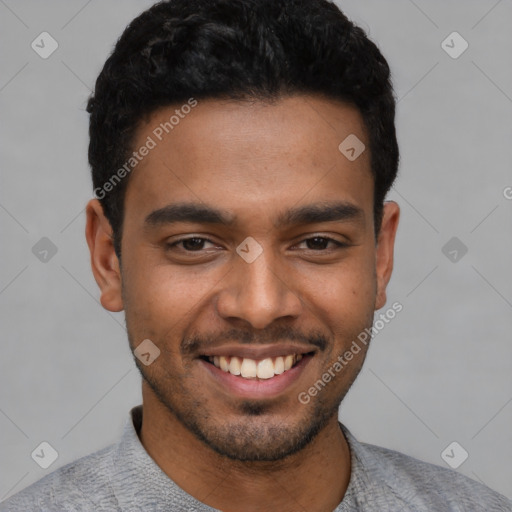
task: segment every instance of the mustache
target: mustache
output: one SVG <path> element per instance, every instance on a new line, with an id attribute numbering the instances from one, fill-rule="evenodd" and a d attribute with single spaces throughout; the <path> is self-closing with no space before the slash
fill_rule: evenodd
<path id="1" fill-rule="evenodd" d="M 259 345 L 273 343 L 280 343 L 293 341 L 314 346 L 324 352 L 329 344 L 330 339 L 323 333 L 317 330 L 313 330 L 306 334 L 294 328 L 284 326 L 258 332 L 237 329 L 233 328 L 224 332 L 216 334 L 211 333 L 199 334 L 184 337 L 180 345 L 181 354 L 185 356 L 197 354 L 206 348 L 218 347 L 227 342 L 231 342 L 235 341 L 241 344 L 248 344 Z"/>

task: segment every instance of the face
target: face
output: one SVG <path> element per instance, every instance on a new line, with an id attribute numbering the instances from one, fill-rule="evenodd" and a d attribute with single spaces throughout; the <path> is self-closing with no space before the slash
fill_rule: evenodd
<path id="1" fill-rule="evenodd" d="M 369 146 L 361 116 L 354 107 L 310 96 L 294 96 L 272 104 L 211 101 L 202 101 L 159 141 L 153 131 L 172 116 L 177 106 L 159 110 L 140 126 L 134 146 L 140 148 L 151 136 L 157 144 L 132 172 L 126 193 L 122 247 L 122 270 L 95 276 L 102 289 L 102 304 L 110 310 L 125 310 L 130 346 L 134 349 L 146 338 L 159 348 L 160 356 L 147 366 L 135 359 L 147 386 L 172 416 L 216 452 L 238 460 L 277 460 L 300 450 L 331 421 L 337 421 L 337 408 L 360 370 L 366 352 L 365 348 L 306 404 L 298 398 L 316 383 L 372 322 L 374 310 L 385 305 L 385 287 L 391 274 L 393 241 L 398 217 L 396 205 L 386 204 L 380 238 L 376 243 L 373 219 L 373 182 L 368 149 L 352 162 L 337 148 L 350 133 Z M 89 227 L 93 221 L 95 204 L 88 209 Z M 112 251 L 103 261 L 116 260 Z M 95 224 L 106 225 L 104 217 Z"/>

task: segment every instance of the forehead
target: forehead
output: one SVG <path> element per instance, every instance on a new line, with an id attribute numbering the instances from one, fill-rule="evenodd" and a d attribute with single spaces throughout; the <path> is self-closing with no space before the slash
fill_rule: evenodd
<path id="1" fill-rule="evenodd" d="M 262 211 L 266 217 L 274 210 L 282 212 L 284 206 L 296 206 L 302 201 L 309 203 L 343 201 L 368 207 L 372 206 L 373 190 L 369 151 L 365 150 L 354 160 L 349 159 L 339 148 L 344 141 L 360 141 L 361 147 L 368 146 L 367 135 L 361 115 L 356 108 L 342 103 L 311 96 L 296 96 L 282 99 L 273 103 L 208 100 L 200 101 L 191 109 L 176 105 L 159 109 L 139 126 L 133 149 L 139 148 L 151 141 L 152 148 L 132 172 L 125 199 L 126 214 L 132 209 L 141 216 L 174 202 L 192 202 L 216 205 L 224 210 L 233 212 L 237 219 Z"/>

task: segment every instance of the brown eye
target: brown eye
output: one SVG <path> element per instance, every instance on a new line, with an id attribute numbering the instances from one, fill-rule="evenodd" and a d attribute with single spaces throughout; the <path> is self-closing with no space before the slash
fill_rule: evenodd
<path id="1" fill-rule="evenodd" d="M 214 244 L 207 239 L 198 237 L 192 237 L 183 239 L 166 245 L 168 249 L 179 247 L 186 251 L 191 252 L 198 252 L 205 248 L 204 247 L 205 243 Z"/>
<path id="2" fill-rule="evenodd" d="M 305 240 L 309 250 L 310 249 L 318 250 L 321 249 L 326 249 L 330 241 L 330 240 L 320 237 L 316 237 Z"/>
<path id="3" fill-rule="evenodd" d="M 322 237 L 318 236 L 316 237 L 309 238 L 301 242 L 301 244 L 306 244 L 306 248 L 310 250 L 323 251 L 330 248 L 329 244 L 333 244 L 336 246 L 333 248 L 346 247 L 346 244 L 340 242 L 331 238 L 327 237 Z"/>
<path id="4" fill-rule="evenodd" d="M 205 241 L 205 239 L 197 238 L 190 238 L 181 241 L 182 245 L 183 248 L 187 250 L 194 251 L 202 249 L 204 245 Z"/>

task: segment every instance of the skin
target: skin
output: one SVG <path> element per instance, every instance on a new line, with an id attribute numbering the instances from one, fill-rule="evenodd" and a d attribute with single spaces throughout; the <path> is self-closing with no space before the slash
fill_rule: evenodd
<path id="1" fill-rule="evenodd" d="M 338 144 L 353 133 L 368 146 L 368 138 L 360 113 L 349 105 L 313 96 L 297 95 L 273 103 L 203 100 L 148 154 L 130 175 L 125 201 L 121 267 L 112 245 L 112 231 L 97 199 L 88 202 L 86 234 L 93 273 L 101 291 L 101 303 L 108 311 L 125 311 L 131 349 L 149 337 L 162 354 L 148 367 L 135 360 L 143 376 L 143 422 L 140 434 L 141 443 L 163 471 L 188 493 L 210 506 L 226 511 L 332 511 L 342 500 L 350 479 L 350 450 L 337 421 L 338 406 L 361 369 L 366 353 L 366 347 L 307 404 L 298 402 L 298 394 L 312 386 L 372 321 L 374 311 L 385 306 L 387 285 L 392 272 L 394 241 L 400 213 L 397 203 L 385 202 L 383 219 L 377 241 L 373 221 L 373 181 L 368 148 L 352 163 L 338 151 Z M 209 348 L 225 345 L 265 346 L 290 342 L 302 345 L 315 338 L 314 353 L 298 377 L 282 392 L 259 399 L 243 399 L 216 382 L 199 356 Z M 234 217 L 232 227 L 203 222 L 186 222 L 145 225 L 146 216 L 165 205 L 188 202 L 216 208 Z M 279 225 L 278 216 L 290 209 L 308 205 L 324 205 L 342 201 L 355 207 L 360 214 L 338 220 Z M 140 147 L 158 124 L 173 115 L 176 105 L 157 110 L 139 128 L 134 146 Z M 241 258 L 235 249 L 250 235 L 264 250 L 252 264 Z M 170 246 L 165 246 L 188 237 L 207 239 Z M 347 245 L 342 247 L 324 240 L 325 236 Z M 194 335 L 196 344 L 187 343 Z"/>

